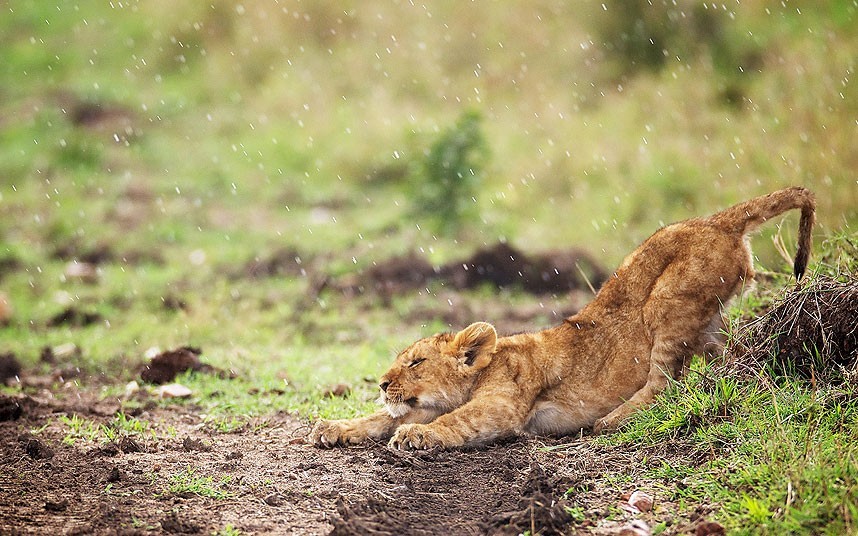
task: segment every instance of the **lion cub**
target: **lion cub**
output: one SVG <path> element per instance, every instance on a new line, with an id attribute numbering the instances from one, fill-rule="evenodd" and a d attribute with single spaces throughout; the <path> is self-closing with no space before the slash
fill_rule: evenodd
<path id="1" fill-rule="evenodd" d="M 685 369 L 692 355 L 714 354 L 722 350 L 722 306 L 742 289 L 754 275 L 747 233 L 766 221 L 788 210 L 800 208 L 799 241 L 793 270 L 798 280 L 803 275 L 809 256 L 816 205 L 811 191 L 795 186 L 741 203 L 707 218 L 691 219 L 662 228 L 628 256 L 590 304 L 558 326 L 538 332 L 499 337 L 492 325 L 478 321 L 455 334 L 439 334 L 418 341 L 400 353 L 379 383 L 384 408 L 370 416 L 351 420 L 318 421 L 309 438 L 318 447 L 355 444 L 370 440 L 389 440 L 389 447 L 400 449 L 448 448 L 481 444 L 520 434 L 565 434 L 591 427 L 597 432 L 614 429 L 635 410 L 648 403 Z"/>

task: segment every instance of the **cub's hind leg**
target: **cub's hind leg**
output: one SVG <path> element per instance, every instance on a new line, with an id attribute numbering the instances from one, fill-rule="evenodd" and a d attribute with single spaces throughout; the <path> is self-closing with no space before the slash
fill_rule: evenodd
<path id="1" fill-rule="evenodd" d="M 726 277 L 710 278 L 699 258 L 693 261 L 677 262 L 665 270 L 651 292 L 642 312 L 643 324 L 652 337 L 648 374 L 646 383 L 626 401 L 607 415 L 596 422 L 593 431 L 598 432 L 614 429 L 636 410 L 653 402 L 655 397 L 667 387 L 671 379 L 678 379 L 687 368 L 693 355 L 703 353 L 708 343 L 718 343 L 711 330 L 718 331 L 722 301 L 731 298 L 739 278 L 737 274 L 724 272 Z"/>
<path id="2" fill-rule="evenodd" d="M 676 378 L 687 363 L 690 353 L 680 344 L 673 340 L 660 338 L 654 341 L 650 359 L 650 367 L 645 385 L 635 393 L 626 401 L 603 418 L 597 420 L 593 428 L 594 434 L 614 430 L 635 411 L 653 402 L 656 396 L 666 388 L 672 378 Z"/>

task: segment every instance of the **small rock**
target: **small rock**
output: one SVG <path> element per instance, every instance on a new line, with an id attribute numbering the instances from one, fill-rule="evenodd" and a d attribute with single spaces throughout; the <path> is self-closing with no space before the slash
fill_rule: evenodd
<path id="1" fill-rule="evenodd" d="M 275 507 L 281 505 L 283 499 L 281 495 L 277 493 L 273 493 L 266 496 L 263 500 L 267 505 Z"/>
<path id="2" fill-rule="evenodd" d="M 143 449 L 138 442 L 128 436 L 120 438 L 117 444 L 119 449 L 124 453 L 134 453 L 143 452 Z"/>
<path id="3" fill-rule="evenodd" d="M 66 266 L 64 272 L 65 277 L 70 280 L 77 280 L 86 283 L 94 283 L 98 282 L 99 276 L 99 272 L 97 268 L 94 264 L 86 262 L 71 261 Z"/>
<path id="4" fill-rule="evenodd" d="M 54 360 L 59 360 L 63 361 L 79 358 L 82 354 L 81 349 L 74 343 L 70 342 L 56 346 L 50 349 L 51 355 Z"/>
<path id="5" fill-rule="evenodd" d="M 622 527 L 616 532 L 616 536 L 651 536 L 652 533 L 651 529 L 647 523 L 641 520 L 634 520 Z"/>
<path id="6" fill-rule="evenodd" d="M 190 437 L 186 437 L 183 441 L 183 446 L 184 450 L 189 451 L 209 452 L 212 450 L 212 446 L 203 442 L 201 439 L 194 439 Z"/>
<path id="7" fill-rule="evenodd" d="M 47 500 L 44 506 L 45 510 L 52 512 L 62 512 L 66 510 L 69 504 L 68 499 L 62 499 L 58 501 Z"/>
<path id="8" fill-rule="evenodd" d="M 130 398 L 140 390 L 140 386 L 136 381 L 132 380 L 126 384 L 124 391 L 124 398 Z"/>
<path id="9" fill-rule="evenodd" d="M 719 523 L 712 521 L 703 520 L 697 524 L 695 531 L 695 536 L 724 536 L 726 532 L 724 527 Z"/>
<path id="10" fill-rule="evenodd" d="M 155 390 L 156 395 L 161 398 L 187 398 L 192 395 L 192 391 L 186 386 L 176 383 L 162 385 Z"/>
<path id="11" fill-rule="evenodd" d="M 654 500 L 653 496 L 637 489 L 630 496 L 628 500 L 629 504 L 641 512 L 647 512 L 652 510 Z"/>
<path id="12" fill-rule="evenodd" d="M 229 460 L 234 460 L 243 458 L 243 453 L 240 451 L 232 451 L 226 454 L 226 459 Z"/>
<path id="13" fill-rule="evenodd" d="M 26 441 L 24 447 L 26 454 L 33 459 L 39 460 L 52 458 L 54 455 L 54 451 L 38 439 L 30 437 Z"/>

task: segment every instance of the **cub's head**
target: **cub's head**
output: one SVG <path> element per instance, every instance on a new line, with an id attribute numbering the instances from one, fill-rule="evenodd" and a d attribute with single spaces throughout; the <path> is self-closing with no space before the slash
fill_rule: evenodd
<path id="1" fill-rule="evenodd" d="M 392 417 L 400 417 L 414 410 L 421 410 L 429 414 L 439 415 L 450 411 L 466 402 L 478 373 L 490 363 L 495 352 L 497 343 L 497 333 L 493 326 L 482 321 L 471 325 L 456 334 L 439 334 L 417 341 L 397 356 L 392 366 L 380 379 L 381 400 Z"/>

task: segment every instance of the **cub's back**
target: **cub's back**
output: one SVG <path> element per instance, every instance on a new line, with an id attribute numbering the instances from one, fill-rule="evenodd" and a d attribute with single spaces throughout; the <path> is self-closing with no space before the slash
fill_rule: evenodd
<path id="1" fill-rule="evenodd" d="M 725 300 L 731 296 L 742 279 L 752 276 L 750 256 L 740 234 L 729 232 L 712 223 L 710 219 L 698 218 L 670 225 L 656 232 L 626 258 L 614 274 L 603 286 L 594 300 L 586 309 L 596 309 L 607 313 L 620 308 L 643 307 L 650 298 L 655 289 L 662 293 L 667 292 L 677 298 L 684 296 L 693 297 L 706 294 Z"/>

